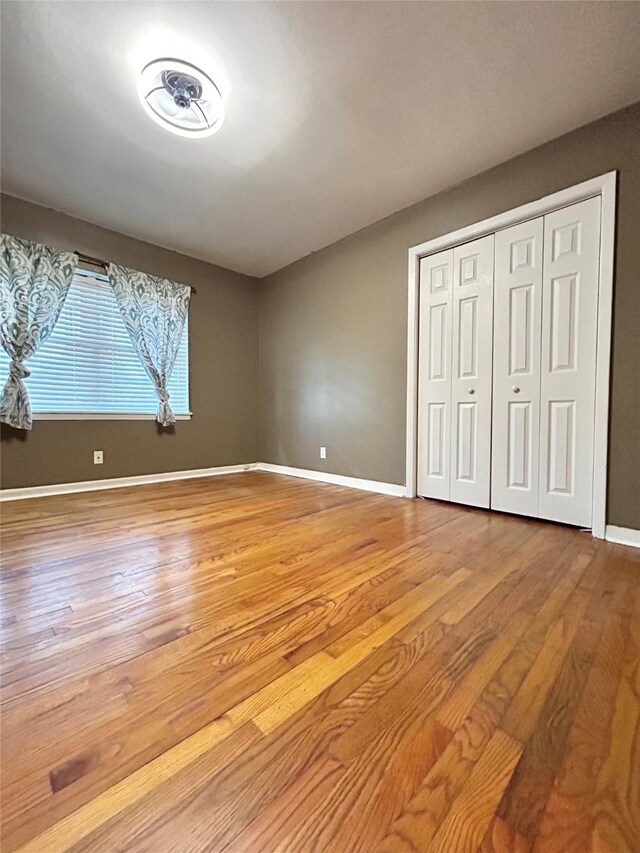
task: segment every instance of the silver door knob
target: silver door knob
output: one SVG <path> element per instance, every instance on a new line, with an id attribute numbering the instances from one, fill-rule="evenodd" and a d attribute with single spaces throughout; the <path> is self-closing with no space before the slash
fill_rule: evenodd
<path id="1" fill-rule="evenodd" d="M 475 394 L 475 390 L 474 388 L 470 388 L 469 387 L 468 392 L 470 395 L 474 395 Z"/>
<path id="2" fill-rule="evenodd" d="M 514 385 L 512 389 L 515 394 L 516 392 L 516 394 L 520 392 L 520 387 L 515 385 Z"/>

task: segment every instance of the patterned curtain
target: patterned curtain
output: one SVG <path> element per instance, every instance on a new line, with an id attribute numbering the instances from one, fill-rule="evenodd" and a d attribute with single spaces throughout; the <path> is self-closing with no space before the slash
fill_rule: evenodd
<path id="1" fill-rule="evenodd" d="M 28 393 L 23 380 L 31 374 L 24 362 L 35 353 L 53 331 L 66 298 L 76 268 L 77 256 L 69 252 L 63 252 L 35 243 L 8 235 L 0 234 L 0 342 L 11 359 L 10 372 L 0 400 L 0 421 L 19 429 L 30 430 L 33 425 Z"/>
<path id="2" fill-rule="evenodd" d="M 108 274 L 123 320 L 135 349 L 154 385 L 160 401 L 157 413 L 157 421 L 165 427 L 175 423 L 175 417 L 169 403 L 167 384 L 174 366 L 188 311 L 190 296 L 190 287 L 113 264 L 108 264 Z"/>

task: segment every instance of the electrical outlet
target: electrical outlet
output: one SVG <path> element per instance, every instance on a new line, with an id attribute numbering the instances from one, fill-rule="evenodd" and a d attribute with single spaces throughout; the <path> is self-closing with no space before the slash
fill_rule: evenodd
<path id="1" fill-rule="evenodd" d="M 320 449 L 320 458 L 322 459 L 326 459 L 327 457 L 327 449 L 325 446 L 321 446 Z"/>
<path id="2" fill-rule="evenodd" d="M 104 459 L 103 456 L 103 451 L 101 450 L 97 450 L 99 451 L 94 451 L 93 458 L 94 464 L 103 464 Z"/>

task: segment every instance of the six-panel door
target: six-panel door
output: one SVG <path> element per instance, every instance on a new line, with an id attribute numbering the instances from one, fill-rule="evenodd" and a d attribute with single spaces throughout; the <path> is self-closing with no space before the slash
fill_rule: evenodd
<path id="1" fill-rule="evenodd" d="M 541 355 L 541 395 L 539 481 L 539 517 L 591 528 L 592 503 L 594 426 L 597 325 L 598 278 L 600 239 L 600 198 L 596 197 L 549 214 L 544 217 L 545 228 Z"/>

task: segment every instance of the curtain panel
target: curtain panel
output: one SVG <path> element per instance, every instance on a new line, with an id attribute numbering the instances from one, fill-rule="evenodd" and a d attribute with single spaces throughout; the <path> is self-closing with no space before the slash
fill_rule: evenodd
<path id="1" fill-rule="evenodd" d="M 53 331 L 64 303 L 75 272 L 78 257 L 70 252 L 62 252 L 43 245 L 0 233 L 0 342 L 11 360 L 9 375 L 0 400 L 0 421 L 18 429 L 31 430 L 32 416 L 28 392 L 23 380 L 31 373 L 24 362 L 35 353 Z"/>
<path id="2" fill-rule="evenodd" d="M 159 401 L 156 420 L 165 427 L 175 424 L 175 416 L 169 404 L 170 395 L 167 390 L 167 384 L 174 366 L 188 311 L 190 296 L 190 287 L 114 264 L 109 264 L 107 268 L 109 279 L 125 325 L 137 354 L 154 385 Z"/>

